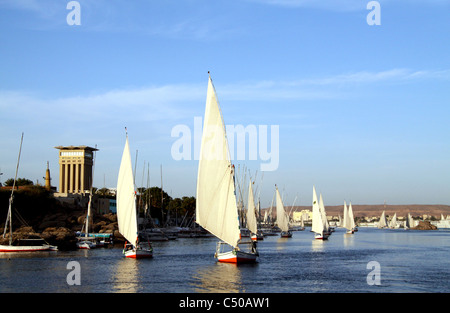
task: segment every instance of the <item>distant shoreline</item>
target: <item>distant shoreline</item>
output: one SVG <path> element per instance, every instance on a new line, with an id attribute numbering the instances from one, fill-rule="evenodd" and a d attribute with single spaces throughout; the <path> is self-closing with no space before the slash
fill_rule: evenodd
<path id="1" fill-rule="evenodd" d="M 433 216 L 438 219 L 440 219 L 442 213 L 445 217 L 450 214 L 450 205 L 433 204 L 433 205 L 416 204 L 396 205 L 386 205 L 382 204 L 370 205 L 366 205 L 352 204 L 352 207 L 355 217 L 369 217 L 380 216 L 384 210 L 387 216 L 391 216 L 395 213 L 399 216 L 405 216 L 409 213 L 413 216 L 419 216 L 426 215 Z M 329 206 L 325 205 L 327 215 L 334 216 L 343 215 L 343 204 L 336 206 Z M 311 210 L 312 206 L 294 206 L 292 211 Z M 286 211 L 291 211 L 291 206 L 285 206 Z M 262 211 L 270 209 L 270 208 L 263 208 Z M 275 206 L 274 206 L 272 211 L 276 211 Z"/>

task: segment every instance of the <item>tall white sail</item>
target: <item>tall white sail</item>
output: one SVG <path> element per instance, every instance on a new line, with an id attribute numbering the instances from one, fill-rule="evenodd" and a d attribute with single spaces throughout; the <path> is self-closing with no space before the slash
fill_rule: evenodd
<path id="1" fill-rule="evenodd" d="M 323 199 L 321 194 L 320 193 L 319 206 L 322 217 L 322 221 L 324 229 L 324 230 L 328 230 L 329 228 L 329 224 L 326 215 L 326 211 L 324 205 Z"/>
<path id="2" fill-rule="evenodd" d="M 120 166 L 117 187 L 117 216 L 119 232 L 135 247 L 137 243 L 138 232 L 137 228 L 136 205 L 135 193 L 133 173 L 128 138 L 127 136 Z"/>
<path id="3" fill-rule="evenodd" d="M 277 225 L 281 230 L 281 231 L 285 232 L 289 231 L 289 223 L 280 194 L 278 189 L 276 186 L 276 207 L 277 217 L 276 219 Z"/>
<path id="4" fill-rule="evenodd" d="M 209 77 L 200 155 L 198 171 L 196 202 L 196 222 L 217 237 L 232 246 L 236 247 L 240 237 L 240 232 L 235 193 L 234 174 L 234 168 L 230 162 L 228 146 L 224 124 L 216 95 L 211 79 Z"/>
<path id="5" fill-rule="evenodd" d="M 408 218 L 409 228 L 411 228 L 415 227 L 414 220 L 411 215 L 412 214 L 408 213 Z"/>
<path id="6" fill-rule="evenodd" d="M 353 214 L 352 206 L 351 202 L 350 202 L 348 210 L 348 218 L 349 222 L 348 220 L 349 226 L 350 228 L 348 229 L 354 229 L 355 227 L 354 215 Z"/>
<path id="7" fill-rule="evenodd" d="M 248 197 L 247 212 L 247 216 L 246 214 L 247 222 L 247 228 L 249 229 L 251 233 L 256 234 L 257 234 L 257 227 L 256 210 L 254 202 L 254 199 L 252 186 L 252 182 L 250 180 L 249 185 Z"/>
<path id="8" fill-rule="evenodd" d="M 397 220 L 396 213 L 394 213 L 394 215 L 389 224 L 389 227 L 392 228 L 396 228 L 396 224 Z"/>
<path id="9" fill-rule="evenodd" d="M 404 228 L 407 229 L 414 227 L 413 225 L 412 218 L 410 214 L 409 212 L 405 220 L 404 224 Z"/>
<path id="10" fill-rule="evenodd" d="M 350 230 L 348 223 L 348 211 L 346 203 L 346 201 L 344 201 L 344 205 L 343 218 L 343 222 L 341 226 L 349 230 Z"/>
<path id="11" fill-rule="evenodd" d="M 324 226 L 323 228 L 322 216 L 317 198 L 315 187 L 313 185 L 313 193 L 312 214 L 312 231 L 319 234 L 323 234 Z"/>
<path id="12" fill-rule="evenodd" d="M 387 222 L 385 212 L 386 211 L 383 211 L 380 217 L 379 224 L 378 223 L 378 228 L 388 227 Z"/>

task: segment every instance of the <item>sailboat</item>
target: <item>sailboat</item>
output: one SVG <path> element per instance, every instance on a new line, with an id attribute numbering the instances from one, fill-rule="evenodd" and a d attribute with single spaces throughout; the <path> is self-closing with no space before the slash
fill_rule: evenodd
<path id="1" fill-rule="evenodd" d="M 96 247 L 96 243 L 90 240 L 89 239 L 89 218 L 91 213 L 92 191 L 92 187 L 91 190 L 89 197 L 88 209 L 87 211 L 85 227 L 85 234 L 84 238 L 82 237 L 78 237 L 77 247 L 80 249 L 91 249 Z"/>
<path id="2" fill-rule="evenodd" d="M 320 239 L 324 240 L 328 239 L 328 238 L 330 234 L 327 229 L 325 229 L 324 225 L 325 225 L 322 219 L 322 215 L 317 197 L 316 191 L 314 185 L 313 188 L 313 193 L 312 214 L 312 226 L 311 231 L 315 233 L 315 239 Z"/>
<path id="3" fill-rule="evenodd" d="M 408 213 L 408 215 L 406 219 L 405 220 L 404 229 L 407 230 L 413 227 L 414 227 L 414 221 L 410 213 Z"/>
<path id="4" fill-rule="evenodd" d="M 117 187 L 117 216 L 119 232 L 121 233 L 128 242 L 126 242 L 122 253 L 128 258 L 151 258 L 153 255 L 153 249 L 150 242 L 139 241 L 138 226 L 136 212 L 136 196 L 131 159 L 130 151 L 129 147 L 128 134 L 127 134 L 120 167 L 119 171 Z"/>
<path id="5" fill-rule="evenodd" d="M 256 262 L 259 254 L 256 247 L 256 243 L 252 241 L 242 241 L 237 204 L 236 200 L 235 171 L 234 165 L 231 164 L 224 122 L 212 81 L 209 75 L 202 139 L 198 170 L 196 201 L 196 223 L 220 239 L 216 248 L 215 256 L 219 262 L 234 263 L 243 263 Z"/>
<path id="6" fill-rule="evenodd" d="M 10 197 L 7 217 L 5 223 L 4 229 L 3 238 L 5 238 L 9 226 L 9 245 L 0 245 L 0 252 L 26 252 L 49 251 L 54 251 L 58 250 L 57 247 L 49 244 L 42 238 L 34 239 L 20 239 L 13 241 L 12 222 L 12 212 L 14 195 L 15 185 L 16 184 L 19 165 L 22 146 L 23 140 L 23 132 L 22 135 L 20 145 L 19 152 L 13 185 Z"/>
<path id="7" fill-rule="evenodd" d="M 324 229 L 329 233 L 331 234 L 332 230 L 334 233 L 334 228 L 333 231 L 329 225 L 324 204 L 322 196 L 322 194 L 320 194 L 319 201 L 319 207 L 322 217 L 322 221 L 324 225 Z"/>
<path id="8" fill-rule="evenodd" d="M 280 236 L 284 238 L 288 238 L 292 237 L 292 233 L 289 229 L 289 222 L 288 217 L 286 214 L 279 191 L 277 186 L 275 184 L 276 190 L 276 209 L 277 213 L 276 222 L 281 231 Z"/>
<path id="9" fill-rule="evenodd" d="M 390 221 L 389 224 L 389 228 L 394 229 L 396 229 L 400 227 L 397 224 L 397 220 L 396 213 L 394 213 L 394 215 Z"/>
<path id="10" fill-rule="evenodd" d="M 344 203 L 344 210 L 343 215 L 344 213 L 343 223 L 343 227 L 347 229 L 346 233 L 349 234 L 353 234 L 355 226 L 351 203 L 351 201 L 348 210 L 347 207 L 345 200 Z"/>
<path id="11" fill-rule="evenodd" d="M 258 233 L 257 221 L 256 214 L 256 208 L 254 202 L 253 190 L 252 186 L 252 182 L 250 180 L 249 185 L 248 197 L 247 212 L 246 217 L 247 223 L 247 227 L 250 232 L 250 237 L 253 241 L 257 241 L 258 239 L 257 235 Z"/>
<path id="12" fill-rule="evenodd" d="M 358 228 L 355 222 L 355 219 L 353 213 L 351 202 L 350 201 L 349 208 L 349 212 L 348 212 L 351 224 L 352 230 L 355 232 L 359 231 L 358 230 Z"/>
<path id="13" fill-rule="evenodd" d="M 386 218 L 385 211 L 383 211 L 380 217 L 379 223 L 378 224 L 378 228 L 387 228 L 388 226 L 387 220 Z"/>
<path id="14" fill-rule="evenodd" d="M 94 241 L 90 240 L 89 239 L 89 226 L 91 214 L 91 207 L 93 191 L 92 186 L 92 182 L 91 185 L 88 206 L 85 225 L 85 234 L 84 238 L 82 237 L 78 237 L 77 247 L 80 249 L 91 249 L 96 247 L 96 243 Z M 94 151 L 94 155 L 93 168 L 95 165 L 95 153 Z"/>

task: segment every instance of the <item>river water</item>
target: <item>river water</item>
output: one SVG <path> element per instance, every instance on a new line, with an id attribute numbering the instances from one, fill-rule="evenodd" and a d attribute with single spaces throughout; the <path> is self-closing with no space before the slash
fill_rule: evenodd
<path id="1" fill-rule="evenodd" d="M 241 293 L 373 293 L 423 293 L 450 292 L 450 230 L 424 231 L 402 230 L 382 230 L 371 228 L 361 228 L 353 235 L 346 235 L 343 229 L 338 228 L 327 241 L 315 240 L 307 227 L 306 231 L 295 231 L 292 238 L 266 237 L 258 243 L 260 256 L 258 264 L 238 265 L 217 263 L 214 257 L 217 238 L 182 238 L 172 241 L 153 243 L 155 256 L 151 259 L 136 260 L 123 258 L 121 247 L 73 251 L 44 252 L 21 255 L 9 254 L 0 254 L 0 293 L 73 293 L 206 293 L 212 292 Z M 67 265 L 74 261 L 79 263 L 79 272 L 73 272 L 76 268 Z M 78 275 L 80 284 L 68 284 L 74 281 L 74 273 Z"/>

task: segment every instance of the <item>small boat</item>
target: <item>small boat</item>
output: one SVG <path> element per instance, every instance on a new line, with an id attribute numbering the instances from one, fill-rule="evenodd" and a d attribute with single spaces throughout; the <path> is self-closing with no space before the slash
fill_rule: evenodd
<path id="1" fill-rule="evenodd" d="M 13 252 L 26 252 L 49 251 L 58 251 L 57 246 L 49 245 L 43 238 L 29 239 L 18 239 L 13 241 L 12 222 L 12 212 L 14 195 L 15 185 L 16 184 L 19 165 L 22 146 L 23 140 L 23 132 L 22 135 L 20 145 L 19 152 L 13 184 L 10 197 L 9 202 L 8 212 L 4 227 L 3 238 L 6 238 L 6 234 L 9 227 L 9 245 L 0 245 L 0 252 L 4 252 L 8 253 Z"/>
<path id="2" fill-rule="evenodd" d="M 153 249 L 151 243 L 139 240 L 138 225 L 136 210 L 136 196 L 129 145 L 128 134 L 126 134 L 126 141 L 119 171 L 117 187 L 117 218 L 119 231 L 124 237 L 129 242 L 125 244 L 123 251 L 124 256 L 128 258 L 151 258 L 153 255 Z"/>
<path id="3" fill-rule="evenodd" d="M 215 257 L 219 262 L 232 263 L 252 263 L 257 261 L 259 255 L 255 242 L 251 240 L 242 240 L 236 199 L 235 170 L 234 165 L 231 164 L 224 122 L 212 81 L 209 75 L 203 131 L 198 169 L 196 200 L 196 223 L 204 228 L 221 240 L 216 247 Z"/>
<path id="4" fill-rule="evenodd" d="M 0 245 L 0 252 L 28 252 L 49 251 L 58 251 L 57 246 L 49 245 L 45 240 L 41 238 L 35 239 L 19 239 L 13 242 L 9 245 Z"/>
<path id="5" fill-rule="evenodd" d="M 289 228 L 289 219 L 285 211 L 284 206 L 282 202 L 281 196 L 278 189 L 276 185 L 275 184 L 276 190 L 276 207 L 277 213 L 276 222 L 281 231 L 280 233 L 280 237 L 285 238 L 290 238 L 292 237 L 292 233 Z"/>
<path id="6" fill-rule="evenodd" d="M 323 221 L 322 215 L 317 198 L 315 187 L 313 185 L 313 193 L 312 214 L 312 226 L 311 231 L 314 232 L 314 238 L 320 240 L 327 240 L 330 234 L 327 230 L 326 225 Z"/>
<path id="7" fill-rule="evenodd" d="M 394 215 L 390 221 L 389 224 L 389 228 L 392 229 L 398 229 L 399 227 L 399 225 L 397 225 L 397 217 L 395 212 Z"/>
<path id="8" fill-rule="evenodd" d="M 408 215 L 406 219 L 405 220 L 404 229 L 407 230 L 413 227 L 414 227 L 414 221 L 410 213 L 408 213 Z"/>
<path id="9" fill-rule="evenodd" d="M 324 229 L 330 236 L 333 231 L 329 225 L 328 221 L 324 204 L 322 194 L 320 194 L 319 203 L 319 209 L 322 216 L 322 221 L 324 225 Z"/>
<path id="10" fill-rule="evenodd" d="M 81 240 L 76 243 L 78 244 L 76 244 L 79 249 L 91 249 L 96 248 L 97 244 L 92 241 L 88 240 Z"/>
<path id="11" fill-rule="evenodd" d="M 97 245 L 95 241 L 95 238 L 91 237 L 89 237 L 89 227 L 91 212 L 92 191 L 92 187 L 90 192 L 89 199 L 89 200 L 86 218 L 85 223 L 86 230 L 83 238 L 81 235 L 78 238 L 77 247 L 80 249 L 92 249 L 97 247 Z"/>
<path id="12" fill-rule="evenodd" d="M 346 202 L 344 200 L 343 225 L 342 225 L 345 229 L 346 227 L 346 233 L 349 234 L 353 234 L 354 232 L 355 223 L 354 222 L 352 210 L 351 203 L 348 209 L 347 208 Z"/>
<path id="13" fill-rule="evenodd" d="M 146 258 L 152 258 L 153 254 L 153 249 L 150 242 L 144 243 L 146 242 L 138 242 L 138 243 L 134 245 L 128 242 L 126 242 L 123 251 L 124 256 L 128 258 L 133 258 L 137 259 Z"/>
<path id="14" fill-rule="evenodd" d="M 386 228 L 388 227 L 388 223 L 386 218 L 385 211 L 383 211 L 380 217 L 379 223 L 378 224 L 378 228 Z"/>
<path id="15" fill-rule="evenodd" d="M 258 240 L 258 226 L 256 212 L 256 208 L 254 202 L 253 190 L 252 186 L 252 182 L 250 180 L 249 185 L 248 196 L 247 211 L 246 220 L 249 233 L 249 236 L 253 242 Z"/>

